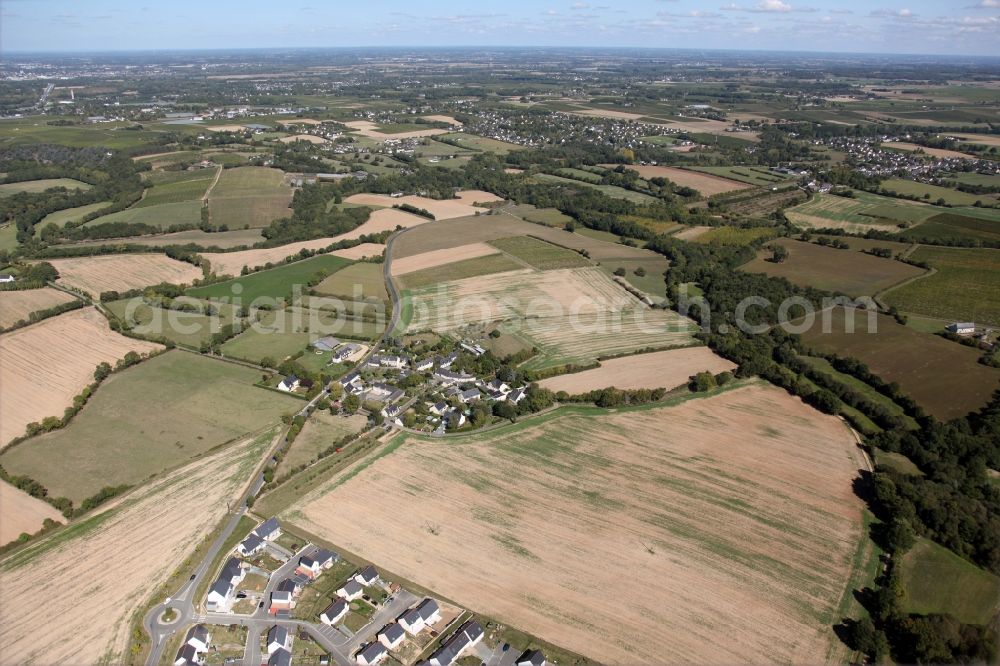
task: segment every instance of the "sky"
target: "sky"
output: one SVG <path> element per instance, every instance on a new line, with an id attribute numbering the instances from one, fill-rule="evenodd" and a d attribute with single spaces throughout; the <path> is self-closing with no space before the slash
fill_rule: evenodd
<path id="1" fill-rule="evenodd" d="M 1000 56 L 1000 0 L 405 0 L 267 0 L 176 0 L 152 2 L 145 0 L 0 0 L 0 51 L 42 51 L 389 46 L 578 46 L 692 48 Z"/>

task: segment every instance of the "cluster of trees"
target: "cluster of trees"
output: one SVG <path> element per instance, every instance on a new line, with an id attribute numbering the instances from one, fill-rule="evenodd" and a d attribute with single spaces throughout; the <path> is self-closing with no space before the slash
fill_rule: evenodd
<path id="1" fill-rule="evenodd" d="M 599 389 L 584 393 L 572 395 L 564 391 L 556 392 L 555 397 L 560 402 L 572 402 L 593 403 L 600 407 L 611 408 L 629 405 L 639 405 L 662 400 L 666 393 L 665 388 L 647 389 L 619 389 L 612 387 L 611 388 Z"/>
<path id="2" fill-rule="evenodd" d="M 0 333 L 4 333 L 24 327 L 42 320 L 51 317 L 73 310 L 81 308 L 87 304 L 83 301 L 75 298 L 74 300 L 63 303 L 41 310 L 31 312 L 26 319 L 21 319 L 5 328 L 0 327 Z"/>
<path id="3" fill-rule="evenodd" d="M 121 210 L 140 198 L 143 187 L 139 173 L 149 165 L 138 164 L 122 153 L 110 153 L 100 148 L 84 148 L 76 149 L 63 146 L 45 144 L 34 146 L 15 146 L 0 151 L 0 171 L 7 172 L 3 182 L 8 183 L 54 178 L 70 178 L 89 184 L 88 190 L 73 190 L 65 188 L 52 188 L 40 193 L 21 192 L 5 198 L 0 203 L 0 220 L 15 223 L 17 230 L 17 241 L 23 245 L 32 245 L 36 226 L 49 214 L 61 210 L 106 201 L 112 203 L 99 214 Z M 45 238 L 50 239 L 62 232 L 54 224 L 45 233 Z"/>
<path id="4" fill-rule="evenodd" d="M 351 231 L 366 222 L 372 210 L 362 207 L 344 209 L 330 206 L 334 203 L 340 203 L 341 197 L 336 189 L 327 184 L 310 184 L 297 189 L 293 197 L 292 205 L 293 213 L 291 217 L 275 220 L 261 232 L 267 241 L 266 246 L 280 245 L 305 240 L 334 236 Z"/>
<path id="5" fill-rule="evenodd" d="M 17 273 L 15 282 L 0 285 L 0 291 L 16 291 L 38 289 L 44 287 L 48 282 L 58 280 L 59 274 L 53 265 L 45 261 L 31 264 L 20 263 L 16 265 Z"/>

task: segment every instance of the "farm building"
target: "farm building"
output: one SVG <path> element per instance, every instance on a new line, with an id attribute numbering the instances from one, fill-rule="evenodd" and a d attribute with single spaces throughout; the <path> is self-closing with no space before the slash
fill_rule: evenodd
<path id="1" fill-rule="evenodd" d="M 958 335 L 971 335 L 975 333 L 975 324 L 971 322 L 956 322 L 948 325 L 946 328 L 947 331 Z"/>
<path id="2" fill-rule="evenodd" d="M 312 343 L 313 348 L 318 351 L 325 352 L 332 351 L 341 344 L 339 340 L 331 336 L 326 336 L 317 340 Z"/>

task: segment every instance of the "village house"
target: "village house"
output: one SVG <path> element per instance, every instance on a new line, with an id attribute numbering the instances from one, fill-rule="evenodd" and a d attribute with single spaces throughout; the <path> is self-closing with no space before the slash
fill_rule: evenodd
<path id="1" fill-rule="evenodd" d="M 249 557 L 263 550 L 265 544 L 264 540 L 259 537 L 255 534 L 251 533 L 242 541 L 237 545 L 236 549 L 237 553 L 244 557 Z"/>
<path id="2" fill-rule="evenodd" d="M 377 637 L 378 641 L 384 645 L 388 649 L 394 649 L 400 645 L 405 638 L 406 634 L 403 628 L 397 623 L 394 622 L 387 625 L 378 633 Z"/>
<path id="3" fill-rule="evenodd" d="M 545 666 L 549 663 L 542 652 L 536 649 L 528 650 L 521 654 L 516 663 L 517 666 Z"/>
<path id="4" fill-rule="evenodd" d="M 415 370 L 419 372 L 423 372 L 431 370 L 434 366 L 434 361 L 430 358 L 414 362 L 413 366 Z"/>
<path id="5" fill-rule="evenodd" d="M 409 635 L 416 635 L 426 627 L 435 623 L 440 619 L 440 610 L 436 601 L 428 598 L 423 601 L 414 608 L 407 611 L 400 616 L 397 621 Z"/>
<path id="6" fill-rule="evenodd" d="M 270 518 L 259 525 L 253 532 L 254 535 L 266 541 L 273 541 L 281 536 L 282 532 L 278 520 L 275 518 Z"/>
<path id="7" fill-rule="evenodd" d="M 199 666 L 204 663 L 204 658 L 202 654 L 198 652 L 196 648 L 190 645 L 185 644 L 179 650 L 173 663 L 176 666 Z"/>
<path id="8" fill-rule="evenodd" d="M 210 635 L 207 628 L 203 625 L 199 624 L 191 628 L 186 635 L 185 644 L 192 646 L 199 652 L 207 652 L 209 647 Z"/>
<path id="9" fill-rule="evenodd" d="M 353 343 L 347 343 L 335 350 L 331 357 L 331 361 L 338 362 L 343 361 L 358 352 L 362 348 L 358 345 Z"/>
<path id="10" fill-rule="evenodd" d="M 376 568 L 372 565 L 368 565 L 357 572 L 354 576 L 354 580 L 366 587 L 374 584 L 380 580 L 380 576 Z"/>
<path id="11" fill-rule="evenodd" d="M 451 366 L 458 357 L 457 353 L 454 352 L 444 357 L 440 360 L 439 365 L 440 368 L 447 369 L 451 367 Z"/>
<path id="12" fill-rule="evenodd" d="M 514 404 L 517 404 L 526 397 L 526 390 L 523 388 L 519 388 L 512 391 L 506 396 L 506 400 Z"/>
<path id="13" fill-rule="evenodd" d="M 357 581 L 352 578 L 343 584 L 335 593 L 350 602 L 359 598 L 363 595 L 363 587 Z"/>
<path id="14" fill-rule="evenodd" d="M 235 589 L 231 582 L 222 578 L 218 578 L 212 585 L 209 590 L 206 600 L 206 607 L 209 612 L 229 612 Z"/>
<path id="15" fill-rule="evenodd" d="M 280 649 L 289 650 L 291 645 L 291 636 L 288 630 L 281 626 L 275 625 L 268 631 L 267 638 L 267 652 L 270 655 Z"/>
<path id="16" fill-rule="evenodd" d="M 356 658 L 357 663 L 363 666 L 371 666 L 380 662 L 388 656 L 388 652 L 383 644 L 379 642 L 373 642 L 357 653 Z"/>
<path id="17" fill-rule="evenodd" d="M 458 395 L 459 400 L 464 404 L 467 404 L 475 401 L 481 399 L 481 394 L 479 390 L 474 388 L 460 392 Z"/>
<path id="18" fill-rule="evenodd" d="M 268 663 L 267 661 L 268 666 L 291 666 L 292 661 L 291 658 L 291 653 L 287 650 L 283 649 L 279 649 L 269 656 Z"/>
<path id="19" fill-rule="evenodd" d="M 463 653 L 476 645 L 482 640 L 484 633 L 480 624 L 476 621 L 472 620 L 466 622 L 433 653 L 429 661 L 432 666 L 450 666 L 460 658 Z"/>
<path id="20" fill-rule="evenodd" d="M 290 375 L 281 381 L 277 386 L 278 390 L 286 392 L 291 392 L 299 388 L 300 380 L 294 375 Z"/>
<path id="21" fill-rule="evenodd" d="M 323 623 L 331 626 L 340 621 L 347 614 L 349 607 L 348 602 L 342 598 L 337 598 L 320 614 L 320 619 Z"/>
<path id="22" fill-rule="evenodd" d="M 274 615 L 280 612 L 290 610 L 293 606 L 293 597 L 292 592 L 288 591 L 275 590 L 271 594 L 269 613 Z"/>

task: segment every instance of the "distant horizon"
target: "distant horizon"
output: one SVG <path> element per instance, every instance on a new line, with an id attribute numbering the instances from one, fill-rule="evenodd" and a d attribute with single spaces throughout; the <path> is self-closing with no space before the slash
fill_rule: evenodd
<path id="1" fill-rule="evenodd" d="M 347 46 L 269 46 L 265 47 L 243 46 L 219 47 L 174 47 L 106 49 L 90 48 L 55 50 L 1 50 L 0 54 L 5 57 L 25 55 L 39 56 L 140 54 L 199 53 L 271 52 L 276 53 L 302 51 L 341 51 L 346 52 L 363 50 L 380 51 L 462 51 L 485 51 L 494 50 L 509 51 L 528 50 L 597 51 L 649 51 L 734 54 L 758 54 L 827 56 L 867 56 L 912 58 L 916 57 L 931 58 L 990 60 L 1000 61 L 1000 54 L 983 54 L 915 52 L 844 51 L 762 48 L 688 47 L 593 45 L 509 45 L 495 44 L 475 45 L 467 44 L 445 45 L 421 45 L 417 44 L 385 45 L 370 44 Z"/>
<path id="2" fill-rule="evenodd" d="M 281 7 L 259 0 L 176 0 L 168 5 L 117 0 L 5 0 L 0 7 L 0 42 L 8 53 L 58 53 L 165 50 L 283 48 L 394 48 L 397 42 L 408 42 L 406 48 L 445 48 L 501 41 L 506 48 L 625 48 L 732 49 L 781 52 L 898 55 L 989 56 L 1000 53 L 1000 0 L 961 0 L 952 4 L 927 0 L 839 0 L 819 6 L 812 0 L 628 0 L 605 4 L 583 0 L 484 0 L 473 5 L 455 0 L 379 0 L 367 3 L 311 3 L 305 0 Z M 912 52 L 916 44 L 927 54 Z"/>

